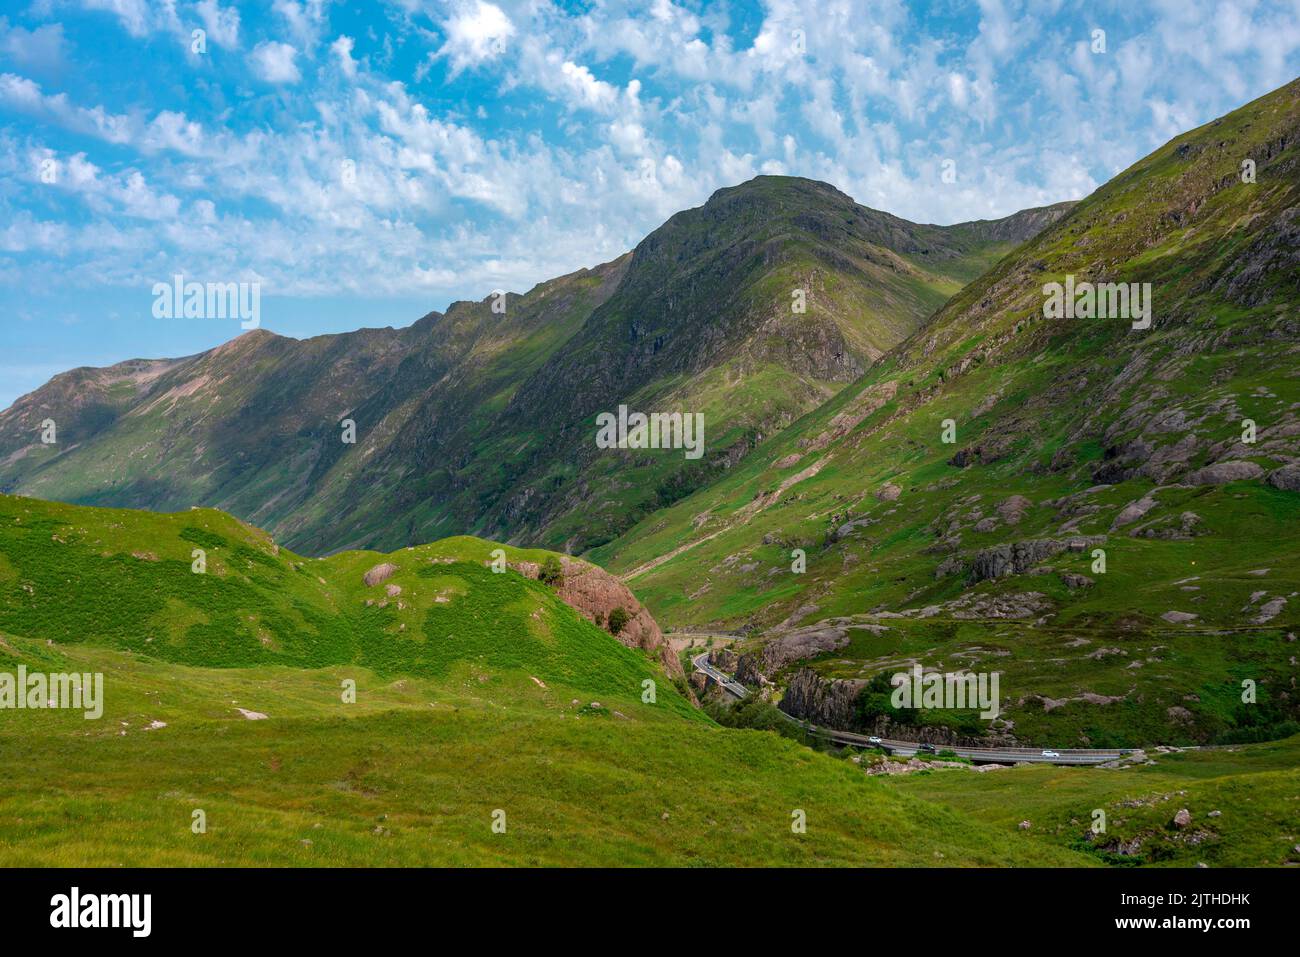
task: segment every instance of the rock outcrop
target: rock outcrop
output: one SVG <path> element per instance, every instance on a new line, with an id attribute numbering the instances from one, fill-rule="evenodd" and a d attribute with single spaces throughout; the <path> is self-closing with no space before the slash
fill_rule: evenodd
<path id="1" fill-rule="evenodd" d="M 1122 527 L 1140 519 L 1158 503 L 1153 493 L 1148 493 L 1141 498 L 1128 504 L 1121 510 L 1112 523 L 1112 530 Z"/>
<path id="2" fill-rule="evenodd" d="M 971 583 L 1024 573 L 1038 566 L 1048 559 L 1067 551 L 1079 552 L 1102 543 L 1105 538 L 1093 536 L 1066 540 L 1045 539 L 1041 540 L 1029 540 L 982 549 L 974 555 L 970 575 Z"/>
<path id="3" fill-rule="evenodd" d="M 867 681 L 854 679 L 825 679 L 811 669 L 802 668 L 793 676 L 779 704 L 781 710 L 793 717 L 838 729 L 849 730 L 855 727 L 855 703 Z"/>
<path id="4" fill-rule="evenodd" d="M 1032 507 L 1032 501 L 1020 495 L 1013 495 L 997 506 L 996 510 L 1006 524 L 1014 526 L 1021 521 L 1026 511 Z"/>
<path id="5" fill-rule="evenodd" d="M 562 557 L 563 576 L 556 590 L 557 597 L 595 624 L 605 628 L 614 609 L 621 607 L 627 614 L 627 621 L 614 637 L 626 646 L 645 650 L 659 659 L 670 676 L 683 676 L 683 670 L 677 656 L 673 654 L 659 627 L 651 615 L 622 581 L 602 568 L 584 561 Z M 532 562 L 517 562 L 509 565 L 525 577 L 535 580 L 539 578 L 540 566 Z"/>
<path id="6" fill-rule="evenodd" d="M 1269 473 L 1267 480 L 1268 484 L 1281 490 L 1287 491 L 1300 492 L 1300 462 L 1285 465 Z"/>
<path id="7" fill-rule="evenodd" d="M 789 664 L 844 647 L 849 643 L 846 624 L 843 619 L 830 619 L 792 630 L 768 642 L 760 650 L 740 656 L 734 673 L 737 680 L 746 685 L 759 686 Z"/>
<path id="8" fill-rule="evenodd" d="M 984 737 L 962 736 L 946 727 L 922 725 L 901 725 L 884 716 L 879 716 L 864 726 L 858 721 L 856 710 L 857 699 L 868 682 L 862 679 L 826 679 L 810 668 L 802 668 L 793 676 L 778 706 L 786 714 L 819 726 L 868 734 L 890 739 L 934 744 L 938 746 L 986 747 L 993 746 L 1013 747 L 1018 743 L 1012 735 L 993 733 Z"/>

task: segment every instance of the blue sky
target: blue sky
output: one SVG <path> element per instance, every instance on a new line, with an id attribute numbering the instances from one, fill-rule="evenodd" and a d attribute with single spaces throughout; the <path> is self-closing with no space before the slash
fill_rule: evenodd
<path id="1" fill-rule="evenodd" d="M 0 407 L 71 366 L 194 353 L 241 334 L 237 319 L 154 319 L 152 286 L 179 273 L 192 281 L 261 283 L 261 326 L 295 336 L 409 322 L 456 299 L 477 299 L 615 258 L 677 210 L 702 203 L 713 190 L 769 171 L 828 180 L 862 203 L 918 221 L 951 223 L 1082 196 L 1167 139 L 1283 84 L 1300 73 L 1300 0 L 1107 2 L 843 2 L 700 0 L 334 3 L 286 0 L 242 4 L 211 0 L 16 0 L 0 19 L 0 282 L 7 305 L 0 320 Z"/>

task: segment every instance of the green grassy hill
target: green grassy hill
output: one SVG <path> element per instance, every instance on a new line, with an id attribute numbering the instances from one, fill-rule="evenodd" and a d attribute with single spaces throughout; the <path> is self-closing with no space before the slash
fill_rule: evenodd
<path id="1" fill-rule="evenodd" d="M 624 646 L 557 600 L 547 585 L 486 569 L 491 543 L 462 538 L 382 556 L 354 552 L 312 561 L 278 548 L 262 533 L 210 509 L 168 515 L 70 506 L 0 496 L 0 672 L 103 673 L 106 703 L 98 721 L 62 709 L 0 710 L 0 865 L 153 865 L 828 864 L 1087 864 L 1075 851 L 1025 846 L 941 807 L 893 793 L 852 766 L 773 734 L 720 728 L 689 704 L 645 653 Z M 367 587 L 361 576 L 384 560 L 399 567 L 386 581 Z M 195 547 L 208 553 L 205 574 L 190 570 Z M 790 830 L 795 809 L 807 814 L 806 834 Z M 496 810 L 505 811 L 506 833 L 491 830 Z M 196 809 L 205 815 L 206 834 L 191 830 Z M 643 696 L 647 679 L 657 683 L 654 702 Z M 343 700 L 347 681 L 355 682 L 355 703 Z M 507 549 L 513 561 L 544 557 Z"/>
<path id="2" fill-rule="evenodd" d="M 180 664 L 227 668 L 272 665 L 317 668 L 355 663 L 384 676 L 413 675 L 444 677 L 464 661 L 490 668 L 526 671 L 544 681 L 569 682 L 592 693 L 639 690 L 642 679 L 662 675 L 639 650 L 627 648 L 569 608 L 548 587 L 509 570 L 497 575 L 488 566 L 495 544 L 465 537 L 408 549 L 391 556 L 351 551 L 320 560 L 300 557 L 276 546 L 267 535 L 213 509 L 164 514 L 127 510 L 99 510 L 0 496 L 0 629 L 21 636 L 38 636 L 61 644 L 95 644 Z M 368 570 L 387 563 L 397 566 L 391 576 L 372 586 L 362 581 Z M 668 692 L 663 707 L 689 712 L 686 702 Z M 206 572 L 193 571 L 194 549 L 205 551 Z M 508 549 L 511 562 L 537 554 Z"/>
<path id="3" fill-rule="evenodd" d="M 276 548 L 264 534 L 212 510 L 167 515 L 75 507 L 0 496 L 0 673 L 102 673 L 104 712 L 96 721 L 62 709 L 0 709 L 0 864 L 7 866 L 273 866 L 570 865 L 987 866 L 1276 865 L 1293 859 L 1285 841 L 1298 781 L 1294 760 L 1298 740 L 1222 751 L 1151 756 L 1157 763 L 1123 769 L 1019 768 L 982 773 L 936 770 L 895 778 L 868 776 L 860 764 L 772 733 L 719 727 L 684 700 L 651 660 L 584 621 L 542 586 L 509 572 L 480 574 L 486 542 L 463 538 L 386 556 L 354 552 L 315 562 Z M 1102 840 L 1085 837 L 1093 807 L 1107 809 L 1110 828 Z M 400 569 L 375 587 L 360 580 L 383 557 Z M 195 538 L 205 541 L 209 570 L 195 575 L 188 562 Z M 1176 806 L 1191 808 L 1196 826 L 1183 833 L 1168 826 Z M 654 702 L 642 696 L 646 678 L 657 682 Z M 543 554 L 510 552 L 511 560 L 537 561 Z M 805 832 L 790 829 L 796 811 L 804 812 Z"/>
<path id="4" fill-rule="evenodd" d="M 928 666 L 1001 671 L 1005 711 L 1021 739 L 1059 746 L 1243 739 L 1294 732 L 1300 711 L 1295 689 L 1300 568 L 1294 533 L 1300 522 L 1300 409 L 1296 213 L 1300 206 L 1300 86 L 1299 80 L 1163 147 L 1114 179 L 957 295 L 932 320 L 824 406 L 788 428 L 719 482 L 651 517 L 591 557 L 623 575 L 666 625 L 744 628 L 758 646 L 798 625 L 824 624 L 841 638 L 812 664 L 825 677 L 863 680 L 917 660 Z M 1155 313 L 1150 330 L 1135 330 L 1128 319 L 1045 319 L 1043 286 L 1071 274 L 1079 281 L 1151 282 Z M 1259 703 L 1243 707 L 1241 682 L 1257 682 Z M 792 573 L 792 550 L 807 552 L 807 573 Z M 1256 181 L 1242 182 L 1245 159 L 1255 162 Z M 786 663 L 770 677 L 784 681 L 798 665 Z M 1095 571 L 1095 549 L 1105 551 L 1105 572 Z"/>

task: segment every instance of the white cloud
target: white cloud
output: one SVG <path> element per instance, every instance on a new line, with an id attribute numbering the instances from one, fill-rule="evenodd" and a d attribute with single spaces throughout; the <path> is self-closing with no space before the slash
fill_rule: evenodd
<path id="1" fill-rule="evenodd" d="M 142 37 L 150 33 L 152 17 L 146 0 L 82 0 L 82 4 L 86 9 L 112 13 L 118 18 L 123 28 L 134 37 Z"/>
<path id="2" fill-rule="evenodd" d="M 195 7 L 209 38 L 218 45 L 227 49 L 235 49 L 238 45 L 238 36 L 240 25 L 240 15 L 238 9 L 234 7 L 222 8 L 217 0 L 199 0 Z"/>
<path id="3" fill-rule="evenodd" d="M 131 141 L 139 125 L 129 116 L 109 113 L 101 106 L 90 108 L 73 106 L 65 94 L 46 95 L 41 90 L 40 85 L 25 77 L 6 73 L 0 75 L 0 102 L 19 111 L 49 118 L 72 130 L 91 134 L 112 143 L 126 143 Z"/>
<path id="4" fill-rule="evenodd" d="M 483 0 L 455 4 L 454 11 L 442 24 L 445 40 L 437 55 L 449 58 L 453 74 L 505 53 L 507 42 L 516 34 L 515 25 L 500 7 Z"/>
<path id="5" fill-rule="evenodd" d="M 878 0 L 866 18 L 848 1 L 769 0 L 756 22 L 737 30 L 720 7 L 664 1 L 588 3 L 583 10 L 530 0 L 402 2 L 385 23 L 329 31 L 323 3 L 279 2 L 260 42 L 207 113 L 201 104 L 109 98 L 97 107 L 77 104 L 77 87 L 16 66 L 0 76 L 0 139 L 10 123 L 49 124 L 114 146 L 83 145 L 63 154 L 59 198 L 90 216 L 63 220 L 55 207 L 20 208 L 0 190 L 0 246 L 45 250 L 32 269 L 87 285 L 139 281 L 170 259 L 232 274 L 255 269 L 285 294 L 480 296 L 493 287 L 514 289 L 624 252 L 668 216 L 759 172 L 826 179 L 863 203 L 918 221 L 956 222 L 1077 197 L 1177 132 L 1231 108 L 1294 76 L 1300 33 L 1285 6 L 1268 0 L 1226 8 L 1202 0 L 1179 0 L 1115 20 L 1104 57 L 1088 52 L 1086 26 L 1021 0 L 982 1 L 977 26 L 936 33 L 903 0 Z M 216 45 L 237 48 L 240 26 L 234 6 L 178 0 L 179 16 L 203 21 Z M 169 2 L 146 7 L 102 2 L 129 31 L 170 31 Z M 274 112 L 241 108 L 250 75 L 278 85 Z M 15 176 L 29 182 L 39 146 L 22 144 Z M 943 185 L 937 175 L 945 157 L 957 161 L 958 182 Z M 299 72 L 328 48 L 329 69 Z M 793 46 L 794 30 L 803 30 L 804 51 Z"/>
<path id="6" fill-rule="evenodd" d="M 61 24 L 47 24 L 29 31 L 17 25 L 11 27 L 5 18 L 0 17 L 0 54 L 25 69 L 40 73 L 53 73 L 63 67 L 66 55 L 64 31 Z"/>
<path id="7" fill-rule="evenodd" d="M 146 127 L 140 142 L 141 148 L 147 151 L 166 149 L 193 156 L 201 155 L 204 144 L 203 130 L 200 124 L 187 118 L 184 114 L 170 111 L 161 111 Z"/>
<path id="8" fill-rule="evenodd" d="M 297 50 L 291 45 L 275 41 L 266 41 L 257 45 L 250 57 L 253 70 L 261 79 L 273 84 L 296 83 L 302 78 L 295 61 Z"/>
<path id="9" fill-rule="evenodd" d="M 324 0 L 305 0 L 301 3 L 296 0 L 274 0 L 273 9 L 278 15 L 283 18 L 292 36 L 303 49 L 310 51 L 315 47 L 325 26 L 324 7 Z"/>
<path id="10" fill-rule="evenodd" d="M 350 79 L 356 77 L 356 62 L 351 55 L 354 45 L 354 41 L 350 36 L 340 35 L 331 46 L 331 50 L 338 59 L 342 73 Z"/>
<path id="11" fill-rule="evenodd" d="M 610 84 L 595 78 L 588 68 L 566 60 L 559 67 L 559 84 L 569 95 L 571 102 L 598 110 L 606 110 L 612 107 L 617 99 L 617 88 Z"/>

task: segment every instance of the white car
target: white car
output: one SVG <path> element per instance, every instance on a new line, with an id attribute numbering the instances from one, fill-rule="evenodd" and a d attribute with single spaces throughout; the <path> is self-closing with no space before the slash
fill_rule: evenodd
<path id="1" fill-rule="evenodd" d="M 881 738 L 874 736 L 869 736 L 867 739 L 869 744 L 876 745 L 882 744 Z"/>
<path id="2" fill-rule="evenodd" d="M 1061 755 L 1057 752 L 1052 750 L 1043 750 L 1040 755 L 1045 758 L 1060 758 Z"/>

